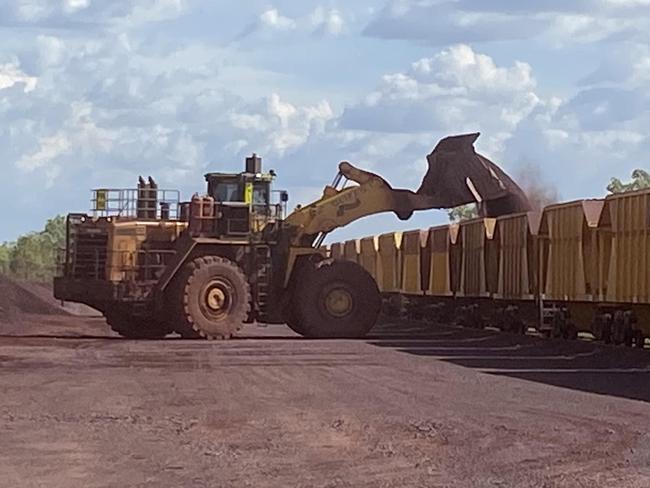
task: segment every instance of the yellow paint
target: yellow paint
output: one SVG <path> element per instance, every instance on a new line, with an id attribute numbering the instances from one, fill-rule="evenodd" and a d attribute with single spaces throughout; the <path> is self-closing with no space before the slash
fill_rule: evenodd
<path id="1" fill-rule="evenodd" d="M 96 192 L 95 205 L 95 210 L 98 211 L 105 211 L 107 207 L 107 190 L 97 190 Z"/>
<path id="2" fill-rule="evenodd" d="M 253 184 L 251 183 L 246 183 L 245 188 L 245 192 L 244 199 L 245 203 L 250 204 L 248 205 L 252 204 L 253 200 Z"/>

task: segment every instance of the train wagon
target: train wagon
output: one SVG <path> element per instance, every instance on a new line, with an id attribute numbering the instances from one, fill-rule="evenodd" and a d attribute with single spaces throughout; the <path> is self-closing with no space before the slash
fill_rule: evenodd
<path id="1" fill-rule="evenodd" d="M 642 347 L 650 334 L 650 189 L 598 199 L 580 200 L 548 206 L 540 212 L 530 212 L 489 219 L 479 219 L 421 230 L 373 236 L 351 243 L 333 245 L 332 255 L 354 254 L 359 263 L 375 277 L 381 292 L 395 302 L 396 297 L 400 297 L 401 308 L 414 317 L 455 322 L 474 327 L 493 326 L 522 333 L 532 326 L 547 336 L 576 338 L 580 332 L 590 332 L 597 340 Z"/>
<path id="2" fill-rule="evenodd" d="M 608 342 L 643 345 L 646 338 L 650 337 L 650 190 L 641 191 L 610 196 L 605 201 L 599 224 L 599 248 L 597 270 L 599 286 L 598 306 L 592 328 L 595 336 Z"/>
<path id="3" fill-rule="evenodd" d="M 594 317 L 594 311 L 599 295 L 600 277 L 598 273 L 599 251 L 599 224 L 605 201 L 601 199 L 590 199 L 570 202 L 548 206 L 544 210 L 539 235 L 542 256 L 540 261 L 541 285 L 541 299 L 545 311 L 540 326 L 543 331 L 551 335 L 572 338 L 576 337 L 579 331 L 590 331 Z"/>
<path id="4" fill-rule="evenodd" d="M 350 261 L 355 263 L 359 263 L 359 240 L 355 239 L 353 240 L 349 240 L 344 243 L 343 248 L 343 260 Z"/>
<path id="5" fill-rule="evenodd" d="M 358 261 L 360 265 L 377 281 L 378 271 L 378 237 L 369 237 L 360 240 Z"/>
<path id="6" fill-rule="evenodd" d="M 401 256 L 402 232 L 396 232 L 380 235 L 378 238 L 378 263 L 377 282 L 381 292 L 387 294 L 399 294 L 401 290 Z"/>
<path id="7" fill-rule="evenodd" d="M 428 243 L 428 232 L 420 230 L 403 232 L 401 245 L 400 276 L 400 292 L 407 296 L 424 296 L 424 277 L 427 272 L 427 258 L 429 255 L 427 247 Z"/>

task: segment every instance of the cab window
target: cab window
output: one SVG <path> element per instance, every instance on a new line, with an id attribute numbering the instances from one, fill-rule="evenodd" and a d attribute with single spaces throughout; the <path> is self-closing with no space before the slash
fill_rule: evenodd
<path id="1" fill-rule="evenodd" d="M 214 197 L 216 201 L 221 202 L 241 202 L 242 198 L 239 189 L 239 184 L 235 182 L 230 183 L 228 182 L 221 182 L 216 185 L 214 193 Z"/>
<path id="2" fill-rule="evenodd" d="M 256 185 L 253 190 L 253 205 L 260 206 L 266 206 L 269 202 L 269 194 L 267 185 Z"/>

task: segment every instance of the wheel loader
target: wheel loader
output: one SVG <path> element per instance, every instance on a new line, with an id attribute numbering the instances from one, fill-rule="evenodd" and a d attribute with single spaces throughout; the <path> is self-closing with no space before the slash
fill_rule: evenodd
<path id="1" fill-rule="evenodd" d="M 154 339 L 175 332 L 186 338 L 228 339 L 247 323 L 285 323 L 300 335 L 312 338 L 356 338 L 365 336 L 376 322 L 381 306 L 381 295 L 372 277 L 358 264 L 330 259 L 322 245 L 327 234 L 365 216 L 392 211 L 401 219 L 408 219 L 417 210 L 454 207 L 471 202 L 478 203 L 484 216 L 527 210 L 527 201 L 521 190 L 493 163 L 475 152 L 473 145 L 478 133 L 443 139 L 428 157 L 429 170 L 418 192 L 394 189 L 381 177 L 342 161 L 333 184 L 324 188 L 323 197 L 286 215 L 288 195 L 271 189 L 276 173 L 263 171 L 261 159 L 256 154 L 246 159 L 244 173 L 207 173 L 207 194 L 195 194 L 190 201 L 181 202 L 178 192 L 159 189 L 153 179 L 140 179 L 137 189 L 95 189 L 92 214 L 70 214 L 67 218 L 67 242 L 61 275 L 54 279 L 55 298 L 62 300 L 83 303 L 102 311 L 112 329 L 127 338 Z"/>

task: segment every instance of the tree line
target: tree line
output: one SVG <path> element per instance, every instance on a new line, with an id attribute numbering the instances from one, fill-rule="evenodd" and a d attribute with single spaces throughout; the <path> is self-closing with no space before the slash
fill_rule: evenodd
<path id="1" fill-rule="evenodd" d="M 65 247 L 66 231 L 66 219 L 61 215 L 48 220 L 43 230 L 26 234 L 20 237 L 14 242 L 0 244 L 0 273 L 21 279 L 37 281 L 48 281 L 52 279 L 56 272 L 59 253 Z"/>

